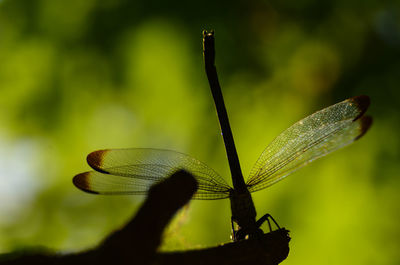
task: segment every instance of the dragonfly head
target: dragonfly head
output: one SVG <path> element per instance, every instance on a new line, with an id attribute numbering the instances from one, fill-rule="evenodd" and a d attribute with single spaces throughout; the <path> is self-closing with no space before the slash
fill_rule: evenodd
<path id="1" fill-rule="evenodd" d="M 238 229 L 238 230 L 234 232 L 234 241 L 237 241 L 247 239 L 260 238 L 264 233 L 260 228 L 250 229 L 252 230 L 241 228 Z"/>

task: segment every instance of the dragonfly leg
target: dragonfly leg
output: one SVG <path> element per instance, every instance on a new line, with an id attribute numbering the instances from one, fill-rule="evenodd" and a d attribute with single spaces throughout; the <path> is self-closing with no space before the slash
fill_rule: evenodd
<path id="1" fill-rule="evenodd" d="M 231 218 L 231 227 L 232 231 L 231 229 L 232 232 L 231 237 L 232 241 L 237 241 L 237 237 L 236 235 L 237 231 L 235 230 L 234 221 L 232 217 Z"/>
<path id="2" fill-rule="evenodd" d="M 272 231 L 271 223 L 270 222 L 269 218 L 265 219 L 267 220 L 270 232 L 271 231 Z"/>
<path id="3" fill-rule="evenodd" d="M 271 219 L 279 230 L 280 228 L 280 227 L 273 217 L 269 214 L 266 214 L 260 218 L 256 223 L 257 227 L 260 227 L 266 220 L 268 223 L 270 231 L 272 231 L 271 225 L 269 219 Z"/>

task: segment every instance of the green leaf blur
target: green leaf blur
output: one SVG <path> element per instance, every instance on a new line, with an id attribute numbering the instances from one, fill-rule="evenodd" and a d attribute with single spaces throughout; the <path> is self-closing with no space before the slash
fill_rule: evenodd
<path id="1" fill-rule="evenodd" d="M 267 1 L 175 1 L 77 0 L 65 1 L 43 0 L 1 0 L 0 8 L 0 252 L 4 253 L 27 247 L 42 246 L 65 252 L 81 250 L 95 246 L 108 234 L 128 221 L 142 201 L 142 197 L 97 196 L 83 193 L 72 185 L 72 176 L 89 169 L 85 160 L 87 154 L 94 150 L 108 148 L 148 147 L 170 149 L 186 153 L 208 164 L 229 181 L 229 170 L 217 119 L 203 66 L 201 36 L 202 29 L 216 29 L 216 62 L 242 168 L 246 177 L 262 151 L 275 136 L 295 122 L 317 110 L 356 95 L 370 95 L 372 103 L 368 113 L 374 117 L 373 127 L 361 140 L 300 170 L 282 182 L 253 195 L 259 215 L 269 212 L 284 227 L 291 231 L 290 254 L 284 264 L 400 264 L 400 230 L 400 191 L 400 89 L 400 6 L 398 1 Z M 230 212 L 228 200 L 218 201 L 194 201 L 179 213 L 165 234 L 164 250 L 209 246 L 229 241 L 230 229 Z"/>

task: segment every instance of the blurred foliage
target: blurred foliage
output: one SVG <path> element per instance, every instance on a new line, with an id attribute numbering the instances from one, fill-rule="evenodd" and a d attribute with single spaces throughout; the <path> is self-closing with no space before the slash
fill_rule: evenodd
<path id="1" fill-rule="evenodd" d="M 143 198 L 94 196 L 77 190 L 70 181 L 74 175 L 88 169 L 84 157 L 91 151 L 104 148 L 139 147 L 169 148 L 189 154 L 207 163 L 229 181 L 229 173 L 222 140 L 202 62 L 201 30 L 213 28 L 216 32 L 217 66 L 244 174 L 247 175 L 260 153 L 275 136 L 296 121 L 317 110 L 355 95 L 368 94 L 373 102 L 368 113 L 374 117 L 374 124 L 370 132 L 357 143 L 308 166 L 281 183 L 254 194 L 258 214 L 271 213 L 281 225 L 292 231 L 291 252 L 284 264 L 400 264 L 400 229 L 399 225 L 400 115 L 400 6 L 398 1 L 320 1 L 312 0 L 292 1 L 208 1 L 204 2 L 147 0 L 78 0 L 64 1 L 42 0 L 2 0 L 0 8 L 0 253 L 32 246 L 45 246 L 60 251 L 74 251 L 96 246 L 105 235 L 127 222 Z M 194 201 L 179 215 L 166 233 L 165 249 L 181 249 L 218 244 L 229 240 L 230 226 L 229 201 Z"/>

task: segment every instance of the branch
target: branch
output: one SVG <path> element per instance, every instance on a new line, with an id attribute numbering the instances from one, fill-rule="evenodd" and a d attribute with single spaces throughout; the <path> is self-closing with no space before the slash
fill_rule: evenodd
<path id="1" fill-rule="evenodd" d="M 152 187 L 146 200 L 134 218 L 125 227 L 109 236 L 100 246 L 95 249 L 77 254 L 63 255 L 55 255 L 48 251 L 39 253 L 28 253 L 18 252 L 1 256 L 2 265 L 23 265 L 27 264 L 58 265 L 87 265 L 91 264 L 102 265 L 114 265 L 137 264 L 143 265 L 152 264 L 194 264 L 248 264 L 278 264 L 288 256 L 288 243 L 290 239 L 287 234 L 287 230 L 282 229 L 266 234 L 262 238 L 255 240 L 245 240 L 211 248 L 178 252 L 155 252 L 161 243 L 163 231 L 173 216 L 182 206 L 188 202 L 197 189 L 197 183 L 192 175 L 183 171 L 179 171 L 164 181 Z"/>
<path id="2" fill-rule="evenodd" d="M 260 239 L 244 240 L 225 244 L 221 246 L 204 249 L 165 253 L 158 253 L 156 257 L 157 264 L 173 264 L 178 265 L 182 264 L 201 265 L 199 264 L 216 265 L 227 264 L 231 265 L 248 264 L 257 265 L 261 264 L 268 265 L 278 264 L 288 257 L 289 249 L 288 244 L 290 240 L 287 229 L 281 229 L 263 235 Z"/>

